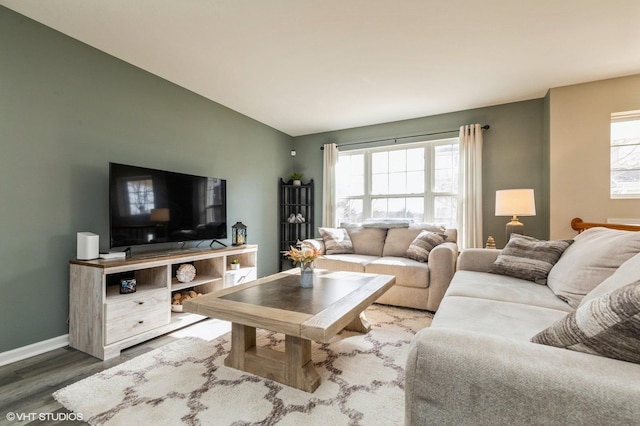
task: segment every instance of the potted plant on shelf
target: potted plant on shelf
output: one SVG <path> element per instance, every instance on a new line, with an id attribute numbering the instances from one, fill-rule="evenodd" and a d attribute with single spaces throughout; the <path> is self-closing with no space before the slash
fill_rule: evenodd
<path id="1" fill-rule="evenodd" d="M 238 259 L 236 258 L 231 261 L 231 265 L 230 265 L 232 270 L 238 270 L 240 267 L 240 263 Z"/>
<path id="2" fill-rule="evenodd" d="M 301 184 L 301 180 L 303 176 L 303 173 L 295 172 L 293 173 L 292 173 L 290 177 L 293 181 L 293 185 L 296 186 L 300 186 Z"/>

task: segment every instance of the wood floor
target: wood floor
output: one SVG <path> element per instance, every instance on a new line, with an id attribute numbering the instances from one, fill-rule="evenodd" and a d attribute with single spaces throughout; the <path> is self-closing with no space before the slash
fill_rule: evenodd
<path id="1" fill-rule="evenodd" d="M 154 339 L 123 351 L 119 357 L 104 361 L 68 347 L 58 349 L 14 363 L 0 367 L 0 425 L 74 425 L 87 424 L 79 421 L 42 421 L 37 418 L 39 413 L 69 413 L 66 409 L 53 399 L 52 393 L 61 388 L 150 351 L 164 346 L 186 336 L 201 336 L 203 332 L 212 337 L 223 334 L 231 329 L 229 323 L 224 321 L 209 319 L 186 328 Z M 7 413 L 27 414 L 35 413 L 36 419 L 7 421 Z"/>

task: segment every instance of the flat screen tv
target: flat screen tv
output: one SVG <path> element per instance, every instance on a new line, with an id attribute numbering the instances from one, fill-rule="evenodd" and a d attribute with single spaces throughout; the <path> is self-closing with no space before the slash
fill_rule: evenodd
<path id="1" fill-rule="evenodd" d="M 110 235 L 110 247 L 126 247 L 141 245 L 202 240 L 212 240 L 212 243 L 227 237 L 226 200 L 226 180 L 217 178 L 199 176 L 114 163 L 110 163 L 109 183 Z"/>

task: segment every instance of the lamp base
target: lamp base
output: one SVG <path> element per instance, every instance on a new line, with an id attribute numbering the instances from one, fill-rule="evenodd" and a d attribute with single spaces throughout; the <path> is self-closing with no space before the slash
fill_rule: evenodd
<path id="1" fill-rule="evenodd" d="M 506 239 L 507 243 L 510 240 L 511 234 L 517 234 L 524 235 L 524 225 L 520 222 L 518 220 L 515 216 L 511 221 L 506 224 Z"/>

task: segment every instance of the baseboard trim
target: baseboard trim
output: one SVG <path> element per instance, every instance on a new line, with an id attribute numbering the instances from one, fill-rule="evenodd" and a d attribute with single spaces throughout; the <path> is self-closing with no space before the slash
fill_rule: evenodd
<path id="1" fill-rule="evenodd" d="M 69 334 L 60 336 L 11 350 L 0 353 L 0 367 L 9 364 L 56 349 L 69 345 Z"/>

